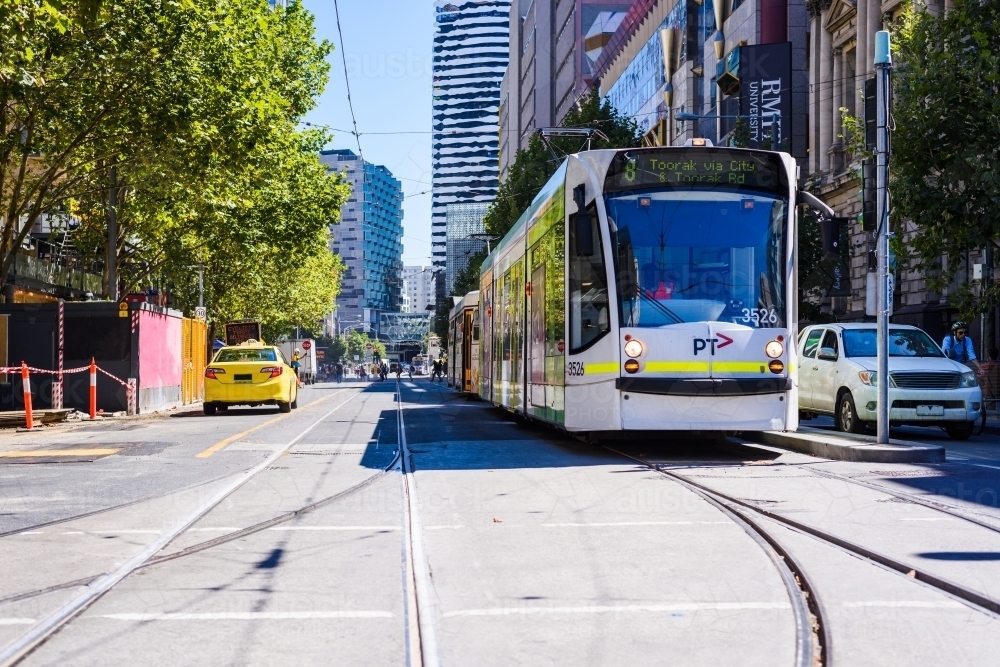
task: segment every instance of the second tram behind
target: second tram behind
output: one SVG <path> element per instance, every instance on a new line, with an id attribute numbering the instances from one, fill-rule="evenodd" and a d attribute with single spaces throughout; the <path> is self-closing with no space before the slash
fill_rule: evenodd
<path id="1" fill-rule="evenodd" d="M 798 420 L 795 345 L 797 314 L 795 253 L 796 243 L 796 163 L 787 153 L 717 147 L 700 146 L 590 151 L 569 156 L 482 265 L 480 291 L 475 293 L 482 335 L 475 392 L 494 404 L 572 432 L 692 430 L 712 431 L 796 429 Z M 471 369 L 455 376 L 463 384 L 477 375 Z"/>

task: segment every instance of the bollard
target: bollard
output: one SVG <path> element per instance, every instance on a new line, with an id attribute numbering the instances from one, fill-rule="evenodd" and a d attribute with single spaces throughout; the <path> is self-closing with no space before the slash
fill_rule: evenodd
<path id="1" fill-rule="evenodd" d="M 92 357 L 89 369 L 90 374 L 89 397 L 89 415 L 91 420 L 96 419 L 97 407 L 97 368 L 94 358 Z"/>
<path id="2" fill-rule="evenodd" d="M 22 361 L 21 371 L 24 406 L 26 417 L 26 429 L 33 429 L 33 420 L 31 396 L 29 372 L 26 362 Z"/>

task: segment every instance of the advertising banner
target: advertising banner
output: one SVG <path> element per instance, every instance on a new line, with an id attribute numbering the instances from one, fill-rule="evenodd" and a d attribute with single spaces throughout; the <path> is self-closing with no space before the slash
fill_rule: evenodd
<path id="1" fill-rule="evenodd" d="M 740 114 L 749 128 L 750 139 L 748 147 L 792 152 L 792 87 L 791 42 L 774 44 L 742 46 L 740 56 Z"/>

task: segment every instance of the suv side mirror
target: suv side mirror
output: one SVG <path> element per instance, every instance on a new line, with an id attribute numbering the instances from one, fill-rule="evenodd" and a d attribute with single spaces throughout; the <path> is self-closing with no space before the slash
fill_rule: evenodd
<path id="1" fill-rule="evenodd" d="M 818 353 L 818 359 L 830 361 L 837 361 L 837 352 L 833 348 L 827 347 L 821 347 Z"/>

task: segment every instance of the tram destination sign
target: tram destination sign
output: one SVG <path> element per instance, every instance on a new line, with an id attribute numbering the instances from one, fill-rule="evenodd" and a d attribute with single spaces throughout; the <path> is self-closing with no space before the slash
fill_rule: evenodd
<path id="1" fill-rule="evenodd" d="M 755 151 L 720 149 L 679 148 L 637 149 L 619 152 L 611 163 L 605 182 L 605 192 L 662 187 L 750 188 L 786 192 L 789 186 L 784 166 L 778 154 Z"/>

